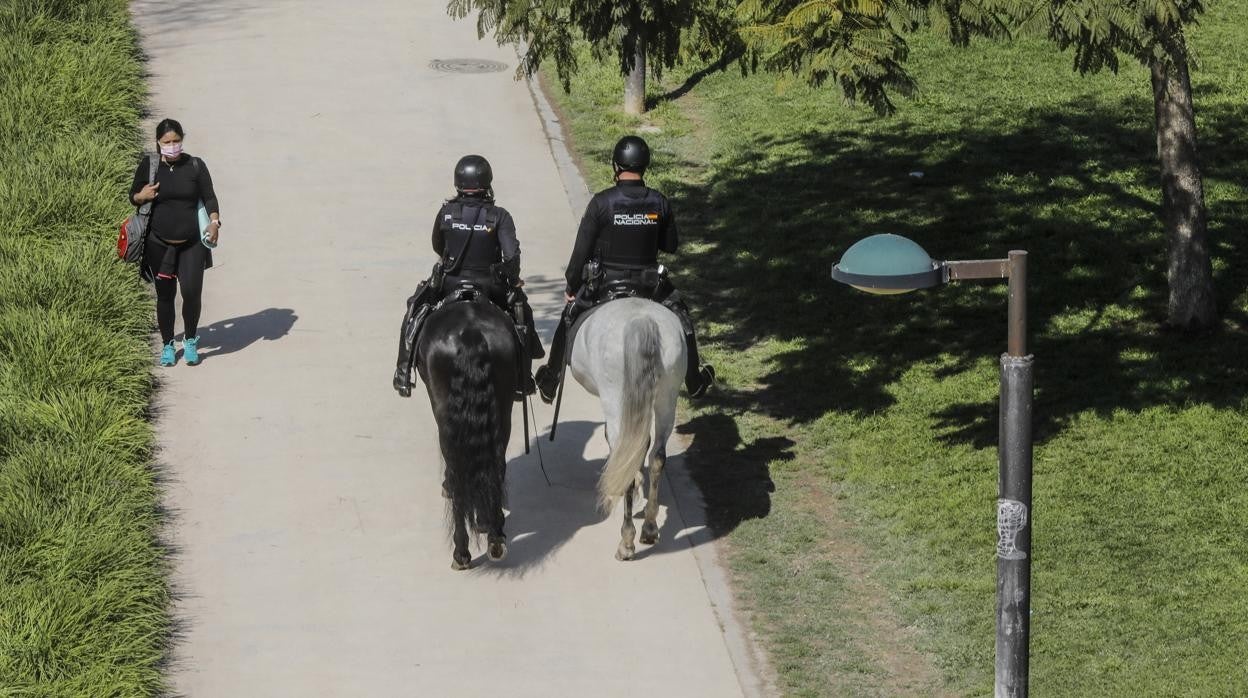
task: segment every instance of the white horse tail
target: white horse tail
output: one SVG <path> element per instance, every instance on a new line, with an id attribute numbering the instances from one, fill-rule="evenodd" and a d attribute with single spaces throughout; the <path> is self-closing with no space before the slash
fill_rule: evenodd
<path id="1" fill-rule="evenodd" d="M 663 372 L 660 328 L 652 317 L 640 316 L 630 320 L 624 329 L 623 384 L 623 403 L 620 415 L 620 427 L 614 443 L 610 443 L 610 453 L 599 481 L 599 508 L 608 512 L 616 498 L 623 496 L 634 482 L 648 452 L 650 444 L 657 384 Z"/>

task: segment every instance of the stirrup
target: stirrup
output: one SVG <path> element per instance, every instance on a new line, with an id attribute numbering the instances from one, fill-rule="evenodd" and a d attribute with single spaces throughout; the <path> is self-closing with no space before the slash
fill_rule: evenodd
<path id="1" fill-rule="evenodd" d="M 396 368 L 392 383 L 394 388 L 401 397 L 411 397 L 412 383 L 410 377 L 410 373 L 400 368 Z"/>
<path id="2" fill-rule="evenodd" d="M 521 377 L 521 381 L 514 393 L 514 400 L 518 402 L 523 402 L 526 396 L 533 395 L 537 390 L 535 380 L 532 375 L 526 375 Z"/>
<path id="3" fill-rule="evenodd" d="M 716 375 L 714 368 L 707 363 L 699 369 L 698 374 L 701 379 L 701 384 L 694 390 L 690 391 L 689 396 L 692 400 L 705 396 L 709 389 L 714 383 Z"/>
<path id="4" fill-rule="evenodd" d="M 558 374 L 547 364 L 539 367 L 534 375 L 535 386 L 541 400 L 547 404 L 552 404 L 556 396 L 558 385 Z"/>

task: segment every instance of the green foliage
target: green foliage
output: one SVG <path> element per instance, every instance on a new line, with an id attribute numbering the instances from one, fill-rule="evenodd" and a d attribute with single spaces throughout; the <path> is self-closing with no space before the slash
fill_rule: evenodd
<path id="1" fill-rule="evenodd" d="M 1247 515 L 1248 367 L 1241 359 L 1248 334 L 1248 112 L 1248 1 L 1226 0 L 1189 31 L 1193 48 L 1214 59 L 1194 75 L 1215 276 L 1225 327 L 1198 342 L 1157 329 L 1165 315 L 1165 264 L 1147 72 L 1127 61 L 1120 72 L 1079 76 L 1047 37 L 951 48 L 945 36 L 921 32 L 909 37 L 912 76 L 925 89 L 888 119 L 875 119 L 801 84 L 778 92 L 772 76 L 712 73 L 681 98 L 663 100 L 647 117 L 662 133 L 646 133 L 656 161 L 646 180 L 672 197 L 683 235 L 681 256 L 667 263 L 696 312 L 708 359 L 718 367 L 725 390 L 689 415 L 690 461 L 745 606 L 776 667 L 785 696 L 992 695 L 997 356 L 1005 341 L 1005 290 L 1002 284 L 956 284 L 898 297 L 872 298 L 830 281 L 828 269 L 856 239 L 881 231 L 907 235 L 941 258 L 990 258 L 1016 247 L 1030 250 L 1032 345 L 1037 357 L 1032 686 L 1034 696 L 1237 696 L 1248 683 Z M 614 111 L 615 70 L 586 65 L 569 96 L 556 95 L 582 163 L 603 163 L 615 139 L 638 125 Z M 609 167 L 591 164 L 585 174 L 597 186 L 610 182 Z M 671 92 L 684 76 L 673 71 L 655 93 Z"/>
<path id="2" fill-rule="evenodd" d="M 1124 54 L 1146 66 L 1154 62 L 1167 63 L 1187 59 L 1183 36 L 1184 27 L 1195 23 L 1204 10 L 1202 0 L 1001 0 L 1001 6 L 1023 32 L 1046 34 L 1064 50 L 1074 47 L 1074 68 L 1083 74 L 1108 69 L 1116 72 L 1119 68 L 1119 55 Z"/>
<path id="3" fill-rule="evenodd" d="M 453 17 L 461 18 L 478 11 L 478 33 L 482 38 L 491 32 L 499 43 L 520 43 L 526 49 L 517 73 L 531 75 L 547 60 L 553 60 L 557 74 L 566 89 L 579 64 L 575 44 L 580 39 L 589 43 L 596 61 L 617 63 L 621 74 L 629 73 L 634 65 L 637 41 L 643 42 L 649 67 L 657 73 L 692 57 L 704 58 L 733 52 L 739 45 L 725 0 L 504 0 L 451 0 L 447 9 Z"/>
<path id="4" fill-rule="evenodd" d="M 904 67 L 909 51 L 905 35 L 924 25 L 964 47 L 974 35 L 1002 36 L 1005 32 L 1004 26 L 992 8 L 977 0 L 745 0 L 737 8 L 742 35 L 756 58 L 767 69 L 797 75 L 815 87 L 832 80 L 850 102 L 861 100 L 883 115 L 896 110 L 890 94 L 913 95 L 917 86 Z"/>
<path id="5" fill-rule="evenodd" d="M 132 267 L 117 263 L 111 247 L 119 222 L 130 212 L 124 194 L 137 149 L 137 130 L 144 93 L 136 41 L 125 0 L 10 0 L 0 3 L 0 695 L 128 696 L 157 694 L 163 686 L 159 670 L 167 630 L 165 569 L 155 535 L 159 522 L 155 476 L 149 465 L 152 437 L 149 422 L 151 304 Z"/>

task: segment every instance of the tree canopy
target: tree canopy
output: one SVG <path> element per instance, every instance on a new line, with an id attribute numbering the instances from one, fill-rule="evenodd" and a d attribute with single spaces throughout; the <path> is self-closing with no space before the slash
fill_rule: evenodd
<path id="1" fill-rule="evenodd" d="M 917 87 L 904 66 L 909 53 L 905 35 L 923 26 L 930 27 L 958 45 L 966 45 L 973 36 L 1005 36 L 1006 26 L 991 6 L 980 0 L 743 0 L 735 13 L 742 26 L 741 32 L 756 61 L 769 70 L 792 73 L 817 86 L 831 81 L 838 85 L 847 99 L 866 103 L 878 113 L 887 114 L 895 110 L 892 94 L 911 95 Z"/>
<path id="2" fill-rule="evenodd" d="M 462 18 L 476 10 L 479 36 L 493 35 L 499 43 L 518 43 L 524 48 L 518 72 L 531 76 L 547 59 L 554 62 L 557 74 L 566 88 L 577 67 L 576 43 L 580 38 L 588 42 L 596 59 L 617 61 L 623 75 L 633 70 L 639 43 L 651 69 L 657 73 L 692 57 L 706 58 L 720 55 L 740 45 L 731 18 L 730 6 L 723 0 L 465 0 L 451 0 L 448 9 L 452 16 Z"/>

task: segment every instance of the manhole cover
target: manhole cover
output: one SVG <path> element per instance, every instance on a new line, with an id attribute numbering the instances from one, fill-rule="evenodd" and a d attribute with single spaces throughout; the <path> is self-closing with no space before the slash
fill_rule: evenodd
<path id="1" fill-rule="evenodd" d="M 441 72 L 468 74 L 493 73 L 507 70 L 507 64 L 501 62 L 483 59 L 436 59 L 430 62 L 430 67 Z"/>

